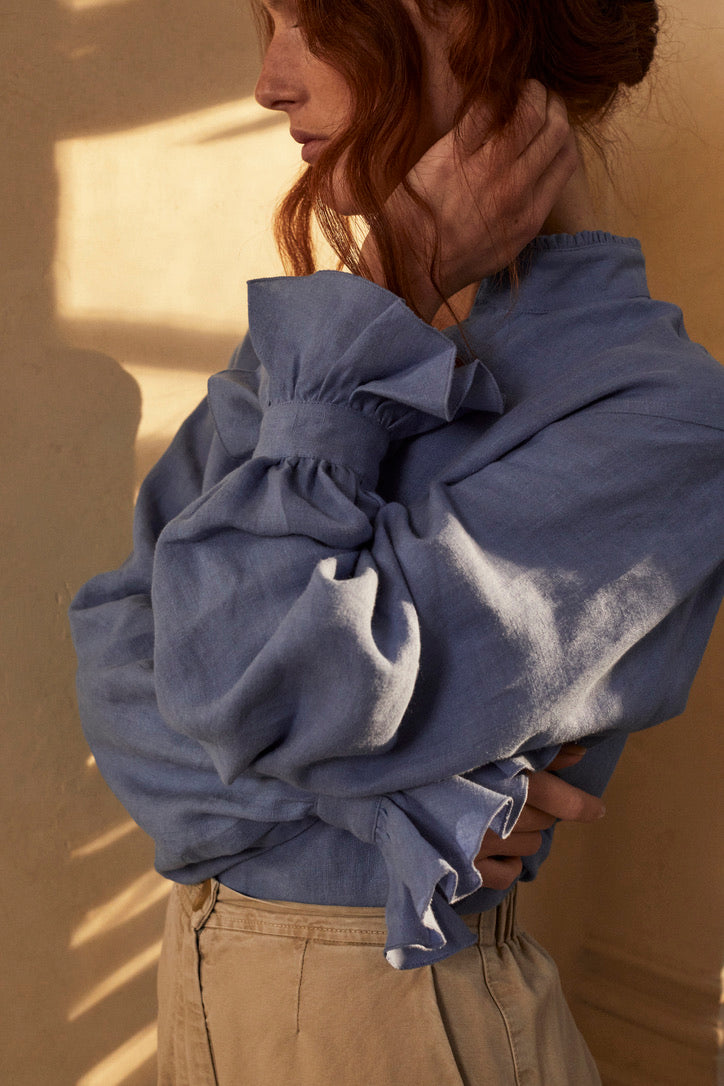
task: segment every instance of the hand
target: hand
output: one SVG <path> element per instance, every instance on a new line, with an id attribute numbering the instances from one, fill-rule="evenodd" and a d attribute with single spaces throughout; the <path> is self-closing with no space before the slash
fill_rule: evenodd
<path id="1" fill-rule="evenodd" d="M 542 843 L 541 831 L 553 825 L 556 820 L 586 822 L 595 822 L 605 814 L 605 808 L 601 800 L 573 786 L 553 775 L 553 771 L 572 766 L 581 760 L 586 749 L 575 744 L 566 744 L 545 771 L 530 774 L 527 800 L 511 834 L 504 840 L 490 830 L 485 833 L 475 864 L 483 879 L 484 886 L 493 889 L 504 890 L 509 888 L 522 871 L 522 857 L 536 854 Z"/>
<path id="2" fill-rule="evenodd" d="M 484 107 L 476 106 L 466 115 L 458 129 L 447 133 L 423 155 L 405 179 L 408 187 L 426 203 L 433 215 L 434 229 L 403 183 L 391 196 L 386 206 L 403 237 L 410 238 L 407 272 L 417 310 L 425 320 L 431 320 L 442 301 L 430 275 L 431 270 L 445 299 L 507 266 L 538 232 L 578 165 L 577 149 L 563 100 L 536 81 L 527 82 L 513 118 L 503 131 L 486 140 L 490 119 Z M 361 252 L 376 282 L 385 283 L 372 238 L 368 238 Z M 439 243 L 435 253 L 435 228 Z"/>

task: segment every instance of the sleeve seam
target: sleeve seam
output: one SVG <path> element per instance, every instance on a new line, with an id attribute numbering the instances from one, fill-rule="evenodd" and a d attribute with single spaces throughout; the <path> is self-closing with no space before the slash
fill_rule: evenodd
<path id="1" fill-rule="evenodd" d="M 376 843 L 377 835 L 378 824 L 382 801 L 385 796 L 380 795 L 377 799 L 372 827 L 372 841 Z"/>
<path id="2" fill-rule="evenodd" d="M 348 471 L 359 479 L 363 478 L 357 470 L 349 464 L 343 463 L 341 460 L 322 455 L 317 455 L 306 453 L 300 453 L 291 451 L 289 452 L 275 454 L 273 457 L 266 453 L 262 455 L 253 457 L 260 460 L 268 459 L 273 463 L 286 460 L 295 461 L 306 461 L 316 464 L 326 463 L 331 465 Z"/>
<path id="3" fill-rule="evenodd" d="M 388 428 L 373 415 L 365 413 L 350 403 L 339 403 L 323 400 L 288 398 L 283 400 L 274 400 L 264 405 L 263 412 L 278 407 L 285 407 L 310 406 L 327 410 L 348 412 L 360 417 L 366 421 L 375 425 L 386 433 Z"/>
<path id="4" fill-rule="evenodd" d="M 613 409 L 602 406 L 597 409 L 602 413 L 613 415 L 634 415 L 638 417 L 665 420 L 702 428 L 704 429 L 713 430 L 718 433 L 724 432 L 724 427 L 718 426 L 713 423 L 703 422 L 689 418 L 656 412 L 629 410 L 618 408 Z"/>

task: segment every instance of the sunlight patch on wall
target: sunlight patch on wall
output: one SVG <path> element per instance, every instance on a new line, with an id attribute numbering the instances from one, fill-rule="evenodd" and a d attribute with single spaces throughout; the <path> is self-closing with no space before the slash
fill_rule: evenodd
<path id="1" fill-rule="evenodd" d="M 102 7 L 116 6 L 123 3 L 128 3 L 132 0 L 61 0 L 61 5 L 65 8 L 75 11 L 84 11 L 90 9 Z"/>
<path id="2" fill-rule="evenodd" d="M 155 1055 L 157 1046 L 157 1026 L 154 1022 L 136 1034 L 78 1080 L 76 1086 L 118 1086 Z"/>
<path id="3" fill-rule="evenodd" d="M 201 330 L 242 332 L 246 325 L 246 280 L 281 272 L 269 227 L 275 201 L 299 172 L 299 147 L 289 138 L 286 123 L 263 109 L 250 97 L 240 101 L 130 130 L 95 137 L 64 140 L 55 145 L 60 194 L 55 272 L 57 312 L 61 320 L 110 319 Z"/>
<path id="4" fill-rule="evenodd" d="M 145 873 L 108 901 L 88 911 L 83 920 L 72 933 L 70 947 L 76 948 L 112 930 L 133 919 L 167 897 L 171 892 L 172 884 L 152 870 Z"/>
<path id="5" fill-rule="evenodd" d="M 124 368 L 134 377 L 142 391 L 142 413 L 136 437 L 136 483 L 137 487 L 167 446 L 180 424 L 206 394 L 207 376 L 194 371 L 174 370 L 146 365 L 136 365 L 125 363 Z M 221 370 L 226 366 L 228 359 L 220 358 L 215 368 Z"/>
<path id="6" fill-rule="evenodd" d="M 85 844 L 72 850 L 70 854 L 71 859 L 78 859 L 87 857 L 101 851 L 127 836 L 138 828 L 135 822 L 131 819 L 127 819 L 102 834 L 95 837 Z"/>
<path id="7" fill-rule="evenodd" d="M 94 1007 L 104 999 L 134 979 L 144 971 L 156 965 L 160 956 L 162 941 L 159 940 L 135 956 L 95 986 L 78 1002 L 71 1008 L 68 1014 L 68 1021 L 72 1022 Z"/>

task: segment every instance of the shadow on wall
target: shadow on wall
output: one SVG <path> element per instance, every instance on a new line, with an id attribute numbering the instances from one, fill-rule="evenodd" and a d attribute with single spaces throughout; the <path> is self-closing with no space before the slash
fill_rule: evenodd
<path id="1" fill-rule="evenodd" d="M 112 357 L 64 344 L 54 311 L 53 265 L 58 205 L 54 152 L 56 140 L 138 126 L 248 95 L 253 87 L 257 45 L 239 0 L 75 0 L 26 0 L 0 16 L 0 81 L 3 101 L 0 224 L 0 307 L 4 465 L 2 508 L 3 688 L 3 881 L 6 891 L 3 933 L 2 1079 L 14 1085 L 147 1086 L 155 1080 L 155 968 L 168 884 L 151 870 L 152 848 L 102 783 L 80 734 L 73 689 L 75 663 L 65 617 L 72 593 L 93 573 L 120 563 L 129 549 L 134 480 L 134 444 L 140 413 L 139 387 Z M 179 354 L 189 356 L 197 345 L 192 340 Z"/>

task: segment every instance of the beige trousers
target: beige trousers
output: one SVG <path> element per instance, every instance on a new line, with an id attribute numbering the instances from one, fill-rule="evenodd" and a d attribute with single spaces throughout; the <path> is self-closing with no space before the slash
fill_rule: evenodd
<path id="1" fill-rule="evenodd" d="M 159 974 L 159 1086 L 601 1086 L 597 1070 L 564 1000 L 555 963 L 529 936 L 515 928 L 515 893 L 495 910 L 465 918 L 477 937 L 477 944 L 435 965 L 404 972 L 394 971 L 384 959 L 385 926 L 383 909 L 316 906 L 253 900 L 210 881 L 191 887 L 175 886 L 170 900 Z"/>

